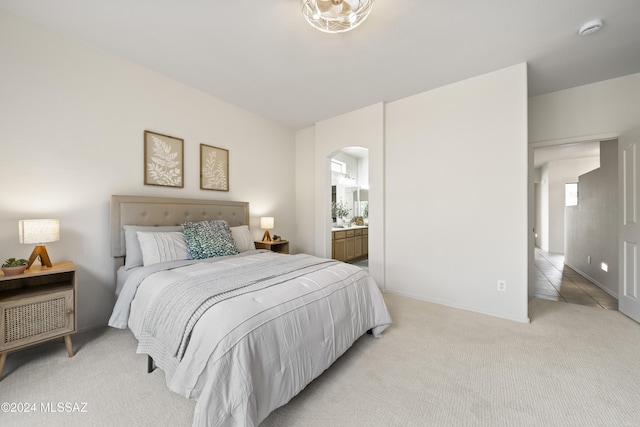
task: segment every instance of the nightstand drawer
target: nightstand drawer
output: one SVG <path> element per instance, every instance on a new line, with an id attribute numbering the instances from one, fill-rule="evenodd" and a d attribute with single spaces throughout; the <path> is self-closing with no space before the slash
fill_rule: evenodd
<path id="1" fill-rule="evenodd" d="M 264 249 L 279 253 L 285 254 L 289 254 L 289 242 L 286 240 L 279 240 L 275 241 L 254 241 L 256 249 Z"/>
<path id="2" fill-rule="evenodd" d="M 74 289 L 70 286 L 68 289 L 58 290 L 34 295 L 18 299 L 10 299 L 0 302 L 0 353 L 14 348 L 35 343 L 44 340 L 73 333 L 75 329 Z"/>

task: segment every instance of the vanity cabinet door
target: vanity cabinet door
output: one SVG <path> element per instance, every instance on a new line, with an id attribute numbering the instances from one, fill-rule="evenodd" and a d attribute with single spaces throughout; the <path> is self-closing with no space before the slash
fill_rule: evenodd
<path id="1" fill-rule="evenodd" d="M 363 253 L 363 249 L 362 251 L 363 245 L 362 246 L 363 241 L 363 237 L 361 236 L 356 235 L 354 239 L 354 258 L 362 257 Z"/>
<path id="2" fill-rule="evenodd" d="M 353 237 L 348 237 L 346 240 L 346 259 L 349 260 L 355 258 L 355 238 Z"/>
<path id="3" fill-rule="evenodd" d="M 346 244 L 346 231 L 338 231 L 332 233 L 333 237 L 332 242 L 332 258 L 341 261 L 347 261 Z"/>

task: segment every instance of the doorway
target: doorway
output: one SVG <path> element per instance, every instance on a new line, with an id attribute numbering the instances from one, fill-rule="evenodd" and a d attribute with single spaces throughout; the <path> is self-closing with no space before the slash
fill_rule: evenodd
<path id="1" fill-rule="evenodd" d="M 607 265 L 617 265 L 618 260 L 617 249 L 617 140 L 606 140 L 545 147 L 532 150 L 534 171 L 533 180 L 534 231 L 532 249 L 534 255 L 530 277 L 530 296 L 609 309 L 617 309 L 617 271 L 613 269 L 607 271 Z M 567 195 L 575 196 L 570 201 Z"/>
<path id="2" fill-rule="evenodd" d="M 565 254 L 565 184 L 571 182 L 577 182 L 580 175 L 600 167 L 600 140 L 582 143 L 567 144 L 556 146 L 537 148 L 533 151 L 533 161 L 534 175 L 533 180 L 535 191 L 535 241 L 537 246 L 544 250 L 553 254 Z"/>
<path id="3" fill-rule="evenodd" d="M 330 205 L 332 221 L 331 232 L 331 258 L 358 265 L 368 271 L 368 262 L 369 188 L 369 156 L 368 149 L 363 147 L 346 147 L 333 154 L 330 159 L 331 179 L 331 198 Z"/>

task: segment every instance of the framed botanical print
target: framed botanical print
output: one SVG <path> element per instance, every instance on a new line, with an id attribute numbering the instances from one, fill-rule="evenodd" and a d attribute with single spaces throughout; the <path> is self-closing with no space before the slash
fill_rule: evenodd
<path id="1" fill-rule="evenodd" d="M 181 139 L 149 131 L 144 131 L 144 185 L 153 185 L 184 188 L 184 171 L 183 167 L 184 147 L 184 141 Z"/>
<path id="2" fill-rule="evenodd" d="M 229 191 L 229 154 L 228 150 L 203 144 L 200 144 L 200 188 L 206 190 Z"/>

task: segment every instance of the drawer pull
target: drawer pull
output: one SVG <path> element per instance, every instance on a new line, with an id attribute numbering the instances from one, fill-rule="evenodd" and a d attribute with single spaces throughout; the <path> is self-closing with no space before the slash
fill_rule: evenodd
<path id="1" fill-rule="evenodd" d="M 73 313 L 73 309 L 70 308 L 66 310 L 67 314 L 71 314 Z"/>

